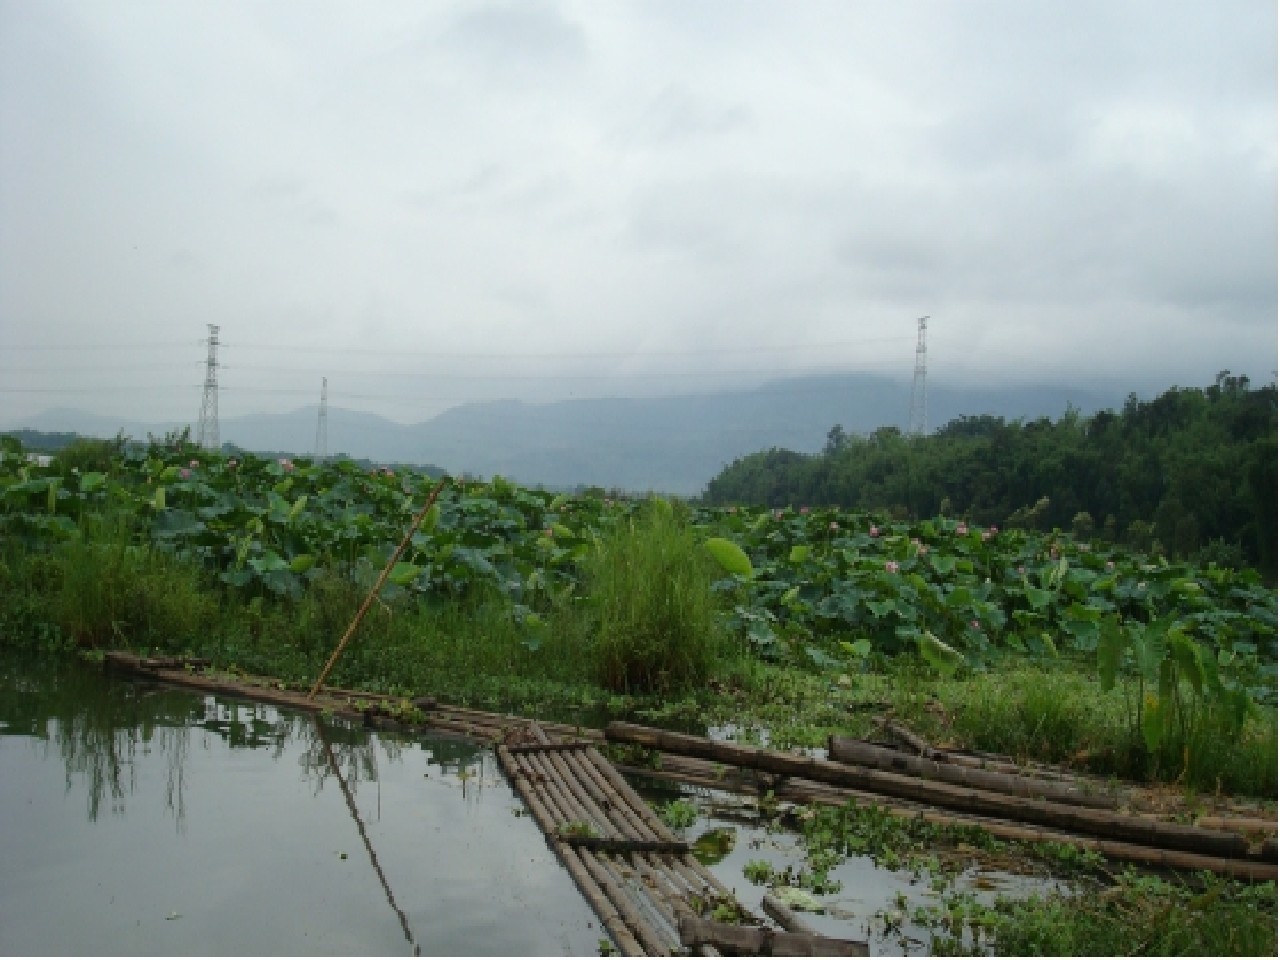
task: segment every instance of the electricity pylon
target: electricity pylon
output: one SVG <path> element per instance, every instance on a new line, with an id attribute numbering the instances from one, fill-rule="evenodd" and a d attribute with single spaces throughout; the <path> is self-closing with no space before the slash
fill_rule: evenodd
<path id="1" fill-rule="evenodd" d="M 328 416 L 327 403 L 327 378 L 322 378 L 322 391 L 318 414 L 314 454 L 314 461 L 318 463 L 323 462 L 327 456 L 327 420 Z"/>
<path id="2" fill-rule="evenodd" d="M 217 354 L 219 326 L 209 324 L 208 353 L 204 389 L 197 431 L 197 444 L 201 447 L 215 450 L 220 449 L 218 411 Z"/>
<path id="3" fill-rule="evenodd" d="M 918 337 L 909 422 L 909 435 L 923 436 L 927 431 L 926 352 L 926 329 L 929 316 L 918 318 Z"/>

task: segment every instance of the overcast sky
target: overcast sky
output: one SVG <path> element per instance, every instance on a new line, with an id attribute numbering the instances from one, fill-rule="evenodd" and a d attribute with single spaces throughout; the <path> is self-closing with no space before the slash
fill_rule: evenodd
<path id="1" fill-rule="evenodd" d="M 1277 362 L 1277 17 L 1275 0 L 1196 2 L 717 2 L 168 2 L 0 0 L 0 423 L 59 406 L 158 420 L 198 416 L 209 323 L 220 325 L 221 415 L 314 405 L 327 376 L 330 403 L 413 422 L 468 398 L 634 396 L 821 370 L 867 370 L 911 380 L 919 317 L 927 315 L 930 382 L 1115 380 L 1139 390 L 1206 385 L 1224 368 L 1270 383 Z"/>

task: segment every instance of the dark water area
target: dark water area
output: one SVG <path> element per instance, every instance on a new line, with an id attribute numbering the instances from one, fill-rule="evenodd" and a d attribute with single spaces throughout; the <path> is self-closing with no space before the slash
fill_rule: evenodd
<path id="1" fill-rule="evenodd" d="M 0 654 L 0 955 L 591 955 L 604 933 L 503 778 L 490 749 L 440 736 L 399 737 L 256 704 L 109 677 L 91 664 Z"/>

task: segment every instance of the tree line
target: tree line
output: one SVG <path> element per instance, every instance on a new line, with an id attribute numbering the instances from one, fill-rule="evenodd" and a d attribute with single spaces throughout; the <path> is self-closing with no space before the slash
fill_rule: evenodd
<path id="1" fill-rule="evenodd" d="M 918 519 L 943 513 L 984 525 L 1071 530 L 1076 536 L 1100 538 L 1175 559 L 1198 559 L 1223 565 L 1256 567 L 1273 583 L 1276 575 L 1277 505 L 1277 393 L 1275 383 L 1255 390 L 1247 377 L 1223 372 L 1206 388 L 1172 388 L 1147 403 L 1130 394 L 1121 411 L 1105 410 L 1086 418 L 1070 408 L 1060 419 L 1013 420 L 988 415 L 959 417 L 928 436 L 906 436 L 897 427 L 884 427 L 866 436 L 851 435 L 834 425 L 821 454 L 807 455 L 776 448 L 741 457 L 710 481 L 702 499 L 710 505 L 745 504 L 772 506 L 828 505 L 888 513 L 899 519 Z"/>

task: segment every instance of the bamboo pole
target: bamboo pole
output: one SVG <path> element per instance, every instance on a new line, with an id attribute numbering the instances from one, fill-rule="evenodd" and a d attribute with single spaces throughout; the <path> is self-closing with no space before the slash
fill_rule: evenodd
<path id="1" fill-rule="evenodd" d="M 312 687 L 308 698 L 314 700 L 325 680 L 378 594 L 386 582 L 392 569 L 407 546 L 441 491 L 450 479 L 446 474 L 435 486 L 423 507 L 415 517 L 400 544 L 396 547 L 373 587 L 370 591 Z"/>
<path id="2" fill-rule="evenodd" d="M 982 789 L 1013 796 L 1036 798 L 1103 809 L 1116 809 L 1119 805 L 1118 799 L 1108 795 L 1084 792 L 1077 787 L 1057 781 L 1046 781 L 1012 773 L 960 766 L 930 757 L 914 757 L 860 740 L 832 735 L 828 739 L 828 756 L 832 761 L 855 764 L 875 769 L 899 772 L 934 780 Z"/>
<path id="3" fill-rule="evenodd" d="M 675 836 L 654 812 L 634 791 L 617 770 L 615 766 L 594 748 L 587 748 L 586 755 L 619 794 L 632 808 L 640 819 L 646 823 L 659 838 L 675 840 Z"/>
<path id="4" fill-rule="evenodd" d="M 612 796 L 602 791 L 593 777 L 594 772 L 579 751 L 573 751 L 561 755 L 559 759 L 567 766 L 566 772 L 591 800 L 594 805 L 612 822 L 621 835 L 641 839 L 658 841 L 630 811 L 627 805 L 614 791 Z"/>
<path id="5" fill-rule="evenodd" d="M 647 920 L 640 915 L 631 899 L 595 856 L 584 851 L 578 851 L 581 860 L 597 885 L 604 891 L 648 955 L 655 956 L 671 955 L 673 945 L 654 930 Z"/>
<path id="6" fill-rule="evenodd" d="M 1196 872 L 1205 870 L 1236 879 L 1259 882 L 1277 879 L 1277 865 L 1273 862 L 1216 857 L 1093 838 L 1050 828 L 1037 827 L 977 815 L 948 812 L 904 801 L 895 802 L 883 796 L 852 788 L 794 778 L 775 788 L 777 799 L 801 803 L 840 805 L 852 801 L 870 803 L 897 817 L 922 820 L 940 826 L 978 827 L 1001 839 L 1028 842 L 1049 842 L 1067 844 L 1094 851 L 1111 860 Z M 710 761 L 672 755 L 664 758 L 663 770 L 657 775 L 651 771 L 622 768 L 629 773 L 648 773 L 672 781 L 730 790 L 746 795 L 760 796 L 764 791 L 760 786 L 742 782 L 728 787 L 712 774 Z"/>
<path id="7" fill-rule="evenodd" d="M 768 770 L 774 773 L 866 789 L 880 794 L 926 802 L 951 809 L 1067 828 L 1077 832 L 1222 857 L 1247 857 L 1249 844 L 1239 835 L 1034 799 L 1009 797 L 977 789 L 930 782 L 886 771 L 870 770 L 818 759 L 706 739 L 617 721 L 607 726 L 605 735 L 611 740 L 634 743 L 678 753 Z"/>
<path id="8" fill-rule="evenodd" d="M 501 764 L 542 832 L 548 839 L 557 856 L 569 872 L 577 887 L 611 936 L 619 950 L 626 956 L 644 956 L 644 950 L 632 934 L 614 905 L 599 887 L 589 873 L 579 852 L 556 840 L 558 812 L 549 811 L 543 801 L 531 787 L 528 770 L 521 767 L 517 760 L 505 746 L 499 745 L 496 750 Z"/>

